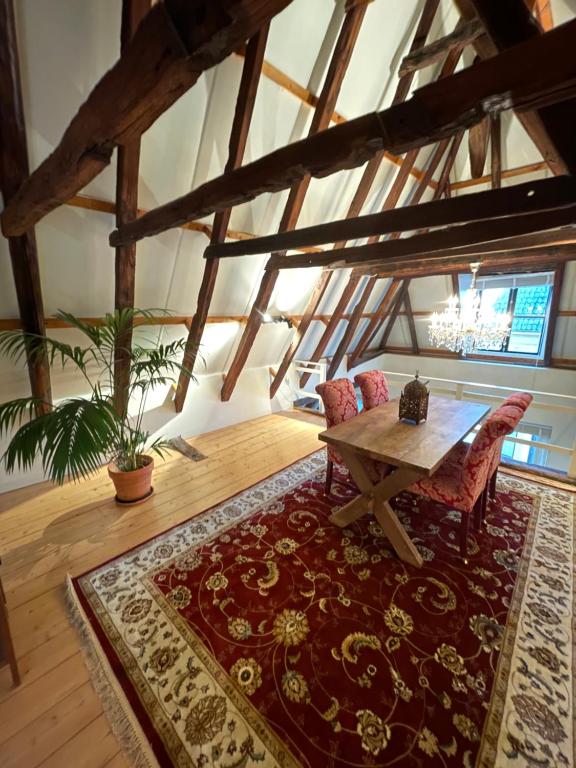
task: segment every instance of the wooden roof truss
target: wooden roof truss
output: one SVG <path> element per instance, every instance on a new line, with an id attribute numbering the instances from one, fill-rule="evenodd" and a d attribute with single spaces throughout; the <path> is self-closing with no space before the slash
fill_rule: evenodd
<path id="1" fill-rule="evenodd" d="M 115 308 L 133 307 L 137 240 L 183 225 L 209 235 L 196 313 L 190 322 L 185 361 L 193 369 L 209 312 L 221 258 L 270 252 L 258 292 L 222 388 L 222 400 L 229 400 L 246 361 L 282 269 L 319 266 L 323 269 L 270 388 L 272 398 L 277 392 L 304 337 L 315 320 L 335 269 L 353 268 L 310 360 L 323 358 L 341 321 L 347 324 L 329 364 L 328 377 L 336 373 L 347 354 L 349 367 L 364 359 L 378 333 L 385 328 L 379 348 L 385 350 L 392 327 L 404 308 L 413 354 L 420 353 L 409 291 L 410 280 L 429 274 L 455 275 L 480 257 L 484 269 L 532 269 L 560 265 L 576 256 L 576 151 L 574 143 L 576 84 L 576 20 L 554 30 L 547 0 L 512 0 L 502 5 L 486 0 L 454 0 L 462 17 L 454 31 L 439 40 L 427 41 L 440 0 L 425 0 L 408 52 L 400 64 L 397 90 L 391 107 L 347 121 L 336 110 L 336 103 L 370 0 L 346 0 L 343 21 L 321 92 L 317 97 L 288 78 L 264 59 L 269 23 L 292 0 L 163 0 L 123 0 L 121 58 L 93 89 L 54 151 L 31 175 L 28 169 L 12 0 L 0 0 L 0 105 L 9 118 L 0 125 L 0 182 L 5 204 L 0 223 L 9 243 L 23 328 L 42 336 L 45 326 L 33 225 L 64 202 L 116 213 L 116 227 L 109 240 L 116 250 Z M 224 173 L 177 199 L 147 212 L 139 211 L 137 197 L 140 136 L 206 70 L 234 52 L 245 57 Z M 244 166 L 243 159 L 260 76 L 270 77 L 315 109 L 307 137 Z M 299 229 L 295 228 L 312 178 L 364 165 L 364 171 L 344 220 Z M 263 193 L 290 189 L 277 235 L 258 236 L 228 231 L 232 208 Z M 542 155 L 544 161 L 519 169 L 502 170 L 500 113 L 513 108 Z M 109 163 L 114 147 L 118 147 L 116 205 L 76 194 Z M 399 168 L 379 213 L 361 215 L 384 158 Z M 48 365 L 38 354 L 29 356 L 29 372 L 33 392 L 48 406 L 51 398 Z M 450 177 L 460 144 L 467 133 L 472 179 L 451 184 Z M 546 164 L 558 178 L 501 189 L 502 179 L 541 168 Z M 118 409 L 126 409 L 127 359 L 119 348 L 115 373 L 115 401 Z M 442 61 L 438 79 L 409 95 L 415 72 Z M 454 74 L 463 49 L 473 45 L 477 55 L 473 65 Z M 490 181 L 491 190 L 455 198 L 456 189 Z M 186 398 L 188 378 L 181 377 L 174 402 L 180 411 Z M 382 282 L 381 295 L 357 339 L 371 296 Z M 435 144 L 424 169 L 416 166 L 420 149 Z M 196 220 L 215 213 L 211 227 Z M 415 177 L 418 182 L 406 197 L 407 183 Z M 432 202 L 420 202 L 431 187 Z M 485 175 L 489 146 L 491 167 Z"/>

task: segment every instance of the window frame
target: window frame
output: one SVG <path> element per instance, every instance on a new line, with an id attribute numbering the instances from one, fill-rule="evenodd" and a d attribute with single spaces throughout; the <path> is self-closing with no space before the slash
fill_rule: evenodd
<path id="1" fill-rule="evenodd" d="M 543 317 L 544 325 L 540 340 L 538 353 L 512 352 L 508 350 L 509 336 L 506 340 L 503 350 L 477 350 L 472 354 L 467 356 L 468 360 L 491 362 L 503 362 L 537 366 L 541 365 L 550 366 L 555 330 L 559 307 L 560 295 L 564 270 L 564 264 L 558 264 L 552 267 L 534 270 L 534 273 L 544 273 L 552 275 L 546 311 Z M 522 276 L 531 272 L 515 270 L 508 273 L 491 273 L 483 274 L 481 278 L 499 277 L 505 274 L 510 277 Z M 514 306 L 518 288 L 514 287 L 510 291 L 507 311 L 513 316 L 511 310 Z M 462 291 L 459 278 L 457 282 L 459 300 L 461 299 Z M 512 305 L 512 294 L 514 294 L 514 302 Z"/>

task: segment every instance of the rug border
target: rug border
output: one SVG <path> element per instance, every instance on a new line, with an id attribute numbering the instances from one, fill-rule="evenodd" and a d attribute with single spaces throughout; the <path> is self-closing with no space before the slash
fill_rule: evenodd
<path id="1" fill-rule="evenodd" d="M 145 734 L 131 705 L 120 685 L 116 683 L 114 671 L 86 614 L 72 577 L 67 574 L 66 585 L 66 600 L 72 623 L 80 634 L 82 654 L 90 675 L 90 681 L 98 696 L 110 727 L 122 751 L 129 756 L 135 768 L 159 768 L 160 764 L 155 754 L 149 738 Z"/>

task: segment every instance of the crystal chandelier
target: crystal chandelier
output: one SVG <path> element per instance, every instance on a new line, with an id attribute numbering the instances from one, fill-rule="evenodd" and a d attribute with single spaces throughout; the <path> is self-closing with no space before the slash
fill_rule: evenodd
<path id="1" fill-rule="evenodd" d="M 429 330 L 429 337 L 432 344 L 437 347 L 442 347 L 465 355 L 473 353 L 478 349 L 500 351 L 510 333 L 511 318 L 509 314 L 496 312 L 491 308 L 481 307 L 481 296 L 476 287 L 476 278 L 480 263 L 471 263 L 472 280 L 470 288 L 465 293 L 461 305 L 457 296 L 451 296 L 448 302 L 448 307 L 441 313 L 434 313 L 430 319 Z"/>

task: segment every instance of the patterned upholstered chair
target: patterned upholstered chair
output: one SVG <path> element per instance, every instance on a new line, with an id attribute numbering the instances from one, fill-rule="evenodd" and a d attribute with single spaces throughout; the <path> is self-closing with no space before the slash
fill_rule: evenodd
<path id="1" fill-rule="evenodd" d="M 480 527 L 483 511 L 485 490 L 496 442 L 505 435 L 513 431 L 522 415 L 521 411 L 513 406 L 503 406 L 489 417 L 480 429 L 471 445 L 467 447 L 463 460 L 455 459 L 453 453 L 431 477 L 422 479 L 410 487 L 409 491 L 429 498 L 461 512 L 462 519 L 460 531 L 460 551 L 462 558 L 466 557 L 470 514 L 474 513 L 474 520 L 476 527 Z"/>
<path id="2" fill-rule="evenodd" d="M 495 500 L 496 492 L 497 471 L 501 461 L 501 454 L 504 438 L 501 438 L 496 444 L 491 466 L 489 472 L 487 488 L 487 495 L 491 500 Z M 523 415 L 533 400 L 533 396 L 525 392 L 515 392 L 506 399 L 501 407 L 514 406 L 520 409 Z"/>
<path id="3" fill-rule="evenodd" d="M 364 410 L 368 410 L 376 407 L 388 401 L 389 399 L 389 389 L 387 380 L 383 372 L 377 370 L 373 370 L 355 375 L 354 380 L 361 390 Z"/>
<path id="4" fill-rule="evenodd" d="M 358 414 L 358 405 L 355 390 L 351 380 L 344 378 L 324 382 L 316 386 L 316 391 L 320 396 L 324 405 L 326 420 L 328 428 L 354 417 Z M 343 461 L 338 451 L 329 445 L 328 450 L 328 458 L 325 489 L 326 493 L 330 493 L 334 463 L 343 465 Z"/>

